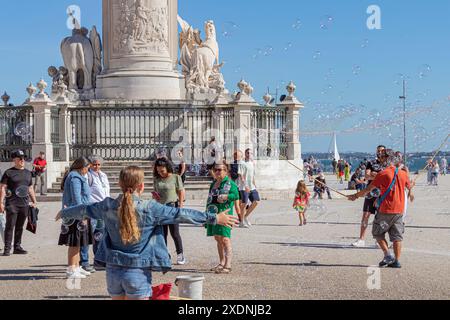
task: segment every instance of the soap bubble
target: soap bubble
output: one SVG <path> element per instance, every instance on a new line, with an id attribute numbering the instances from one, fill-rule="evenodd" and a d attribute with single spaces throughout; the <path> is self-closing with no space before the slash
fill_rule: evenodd
<path id="1" fill-rule="evenodd" d="M 61 235 L 66 235 L 68 234 L 70 230 L 68 226 L 64 225 L 62 225 L 61 228 Z"/>
<path id="2" fill-rule="evenodd" d="M 375 198 L 377 198 L 381 196 L 381 190 L 377 188 L 376 188 L 374 189 L 370 192 L 370 195 Z"/>
<path id="3" fill-rule="evenodd" d="M 386 221 L 382 221 L 381 223 L 380 221 L 380 226 L 383 231 L 387 231 L 389 229 L 389 225 Z"/>
<path id="4" fill-rule="evenodd" d="M 77 228 L 80 232 L 84 232 L 88 230 L 88 226 L 86 222 L 81 221 L 77 224 Z"/>
<path id="5" fill-rule="evenodd" d="M 320 27 L 322 30 L 326 30 L 329 29 L 334 21 L 334 18 L 331 16 L 329 15 L 323 16 L 320 22 Z"/>
<path id="6" fill-rule="evenodd" d="M 28 197 L 29 193 L 29 187 L 27 186 L 19 186 L 16 190 L 15 192 L 16 196 L 20 198 L 24 198 Z"/>
<path id="7" fill-rule="evenodd" d="M 319 51 L 315 51 L 313 55 L 313 59 L 317 61 L 321 58 L 321 52 Z"/>
<path id="8" fill-rule="evenodd" d="M 292 28 L 295 30 L 300 30 L 302 26 L 302 23 L 300 19 L 298 17 L 295 22 L 292 24 Z"/>
<path id="9" fill-rule="evenodd" d="M 17 114 L 15 110 L 7 110 L 5 113 L 5 117 L 8 119 L 12 119 L 16 118 Z"/>
<path id="10" fill-rule="evenodd" d="M 14 134 L 17 136 L 24 138 L 30 136 L 32 133 L 32 127 L 28 124 L 24 122 L 21 122 L 17 124 L 14 130 Z"/>
<path id="11" fill-rule="evenodd" d="M 103 233 L 101 232 L 96 232 L 94 235 L 94 239 L 96 242 L 100 242 L 103 238 Z"/>
<path id="12" fill-rule="evenodd" d="M 10 190 L 6 190 L 5 198 L 6 196 L 6 198 L 10 198 L 12 195 L 12 191 Z"/>
<path id="13" fill-rule="evenodd" d="M 427 64 L 425 64 L 421 66 L 419 72 L 419 79 L 423 79 L 427 77 L 428 77 L 432 70 L 431 66 Z"/>
<path id="14" fill-rule="evenodd" d="M 5 120 L 1 119 L 0 119 L 0 135 L 4 135 L 8 133 L 9 131 L 9 125 Z"/>
<path id="15" fill-rule="evenodd" d="M 105 228 L 105 224 L 103 220 L 97 220 L 96 229 L 99 230 L 104 230 Z"/>
<path id="16" fill-rule="evenodd" d="M 231 21 L 227 22 L 225 22 L 223 26 L 222 36 L 223 36 L 226 38 L 232 37 L 236 31 L 239 27 L 237 24 Z"/>
<path id="17" fill-rule="evenodd" d="M 264 52 L 263 53 L 264 56 L 270 56 L 273 52 L 274 48 L 270 45 L 267 45 L 265 48 Z"/>
<path id="18" fill-rule="evenodd" d="M 361 48 L 367 48 L 369 44 L 369 40 L 368 39 L 364 39 L 361 45 Z"/>
<path id="19" fill-rule="evenodd" d="M 219 212 L 218 208 L 214 205 L 211 205 L 207 207 L 207 213 L 212 214 L 213 214 L 217 215 Z"/>
<path id="20" fill-rule="evenodd" d="M 75 223 L 75 220 L 74 219 L 64 218 L 62 220 L 62 224 L 65 226 L 69 227 Z"/>
<path id="21" fill-rule="evenodd" d="M 289 51 L 293 46 L 292 42 L 288 42 L 284 47 L 284 51 Z"/>
<path id="22" fill-rule="evenodd" d="M 354 65 L 352 71 L 353 75 L 355 75 L 356 76 L 360 74 L 361 70 L 361 67 L 359 65 L 355 65 L 355 67 Z"/>

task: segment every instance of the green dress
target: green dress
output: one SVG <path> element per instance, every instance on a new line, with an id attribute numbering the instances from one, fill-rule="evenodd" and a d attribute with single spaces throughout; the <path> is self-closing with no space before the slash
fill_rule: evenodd
<path id="1" fill-rule="evenodd" d="M 221 183 L 219 188 L 217 189 L 219 194 L 228 194 L 228 201 L 222 204 L 212 202 L 214 201 L 213 196 L 218 194 L 212 194 L 216 191 L 212 189 L 217 181 L 213 182 L 210 188 L 207 206 L 207 211 L 210 206 L 213 206 L 217 208 L 218 212 L 222 212 L 230 209 L 228 215 L 233 215 L 234 205 L 235 201 L 239 199 L 239 193 L 237 185 L 227 176 Z M 227 227 L 219 225 L 206 225 L 208 237 L 217 236 L 221 236 L 227 238 L 231 238 L 231 232 L 232 228 Z"/>

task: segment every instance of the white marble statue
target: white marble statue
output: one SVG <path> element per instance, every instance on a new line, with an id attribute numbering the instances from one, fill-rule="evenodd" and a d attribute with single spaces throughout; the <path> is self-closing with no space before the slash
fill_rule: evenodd
<path id="1" fill-rule="evenodd" d="M 216 37 L 216 29 L 213 21 L 207 21 L 205 24 L 205 41 L 201 40 L 199 31 L 195 29 L 180 17 L 178 17 L 178 21 L 181 27 L 182 31 L 180 35 L 180 47 L 181 53 L 179 61 L 183 69 L 183 73 L 186 78 L 186 87 L 189 92 L 211 93 L 209 92 L 222 93 L 225 89 L 225 82 L 220 70 L 223 64 L 220 64 L 219 47 Z"/>
<path id="2" fill-rule="evenodd" d="M 69 90 L 91 90 L 93 87 L 92 78 L 94 63 L 94 50 L 90 40 L 87 36 L 89 31 L 85 28 L 73 29 L 73 35 L 64 39 L 61 44 L 61 51 L 66 69 L 67 68 L 69 75 Z M 82 74 L 82 78 L 80 75 L 80 70 Z"/>

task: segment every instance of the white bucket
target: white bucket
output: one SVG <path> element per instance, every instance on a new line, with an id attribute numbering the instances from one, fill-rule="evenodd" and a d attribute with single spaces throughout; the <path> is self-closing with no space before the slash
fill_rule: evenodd
<path id="1" fill-rule="evenodd" d="M 178 286 L 179 297 L 182 298 L 194 300 L 203 300 L 203 283 L 205 279 L 204 276 L 180 276 L 176 278 L 175 285 Z"/>

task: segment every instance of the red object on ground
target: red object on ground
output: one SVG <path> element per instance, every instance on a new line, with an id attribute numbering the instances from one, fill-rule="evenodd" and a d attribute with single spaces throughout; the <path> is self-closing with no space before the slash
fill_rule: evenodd
<path id="1" fill-rule="evenodd" d="M 169 284 L 163 284 L 153 287 L 153 293 L 152 300 L 160 300 L 158 301 L 166 300 L 170 300 L 170 294 L 173 286 L 170 282 Z"/>

